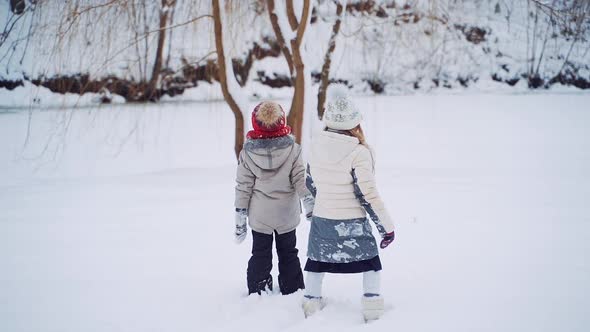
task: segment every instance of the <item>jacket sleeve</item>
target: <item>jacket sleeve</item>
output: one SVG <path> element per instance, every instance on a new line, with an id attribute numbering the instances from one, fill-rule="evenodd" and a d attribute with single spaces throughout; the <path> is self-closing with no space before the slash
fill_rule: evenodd
<path id="1" fill-rule="evenodd" d="M 375 224 L 382 237 L 385 233 L 391 233 L 394 229 L 394 225 L 388 212 L 378 192 L 375 182 L 373 157 L 371 152 L 368 148 L 362 147 L 360 152 L 353 161 L 352 166 L 352 176 L 355 195 L 371 219 Z"/>
<path id="2" fill-rule="evenodd" d="M 302 158 L 302 151 L 299 145 L 295 145 L 296 151 L 296 155 L 291 172 L 291 182 L 295 188 L 296 191 L 301 199 L 311 194 L 306 184 L 306 170 Z"/>
<path id="3" fill-rule="evenodd" d="M 255 176 L 252 172 L 248 167 L 244 160 L 244 150 L 242 150 L 239 155 L 237 171 L 236 177 L 235 198 L 235 209 L 248 209 L 250 200 L 252 195 L 252 192 L 255 181 Z"/>

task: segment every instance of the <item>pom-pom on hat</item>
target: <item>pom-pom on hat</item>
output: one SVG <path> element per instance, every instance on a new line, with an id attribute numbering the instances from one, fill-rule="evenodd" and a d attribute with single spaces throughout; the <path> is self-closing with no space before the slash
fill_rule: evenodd
<path id="1" fill-rule="evenodd" d="M 328 128 L 339 130 L 349 130 L 354 128 L 359 125 L 362 120 L 362 115 L 356 106 L 348 96 L 346 87 L 338 85 L 329 90 L 329 96 L 323 116 L 323 121 Z"/>
<path id="2" fill-rule="evenodd" d="M 265 101 L 258 104 L 254 109 L 252 113 L 252 118 L 251 118 L 253 130 L 248 132 L 247 137 L 252 139 L 271 138 L 285 136 L 291 133 L 291 128 L 286 123 L 285 113 L 282 108 L 278 103 L 270 101 Z"/>

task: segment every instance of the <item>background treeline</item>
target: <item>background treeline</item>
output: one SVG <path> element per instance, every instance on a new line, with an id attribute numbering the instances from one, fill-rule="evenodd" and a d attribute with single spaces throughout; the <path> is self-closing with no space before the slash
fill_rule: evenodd
<path id="1" fill-rule="evenodd" d="M 544 88 L 557 83 L 586 88 L 590 87 L 590 0 L 417 0 L 413 1 L 373 0 L 311 0 L 309 18 L 302 50 L 312 83 L 319 86 L 338 81 L 360 91 L 379 93 L 401 93 L 417 89 L 464 87 L 491 80 L 513 85 L 525 83 L 529 88 Z M 110 93 L 119 94 L 129 101 L 157 100 L 163 95 L 176 95 L 203 82 L 219 82 L 213 2 L 209 0 L 158 0 L 148 1 L 126 0 L 10 0 L 0 3 L 0 87 L 11 89 L 28 81 L 61 93 L 99 92 L 104 94 L 106 102 Z M 224 15 L 220 23 L 224 27 L 225 54 L 231 64 L 235 81 L 248 94 L 253 95 L 262 88 L 295 87 L 295 55 L 289 42 L 296 32 L 306 1 L 233 0 L 219 2 Z M 273 11 L 287 14 L 278 16 L 273 24 Z M 284 41 L 277 32 L 277 26 L 281 29 Z"/>

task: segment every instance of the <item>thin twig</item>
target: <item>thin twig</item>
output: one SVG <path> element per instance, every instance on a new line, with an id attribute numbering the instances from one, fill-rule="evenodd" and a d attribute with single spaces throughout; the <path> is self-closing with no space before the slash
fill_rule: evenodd
<path id="1" fill-rule="evenodd" d="M 104 68 L 107 64 L 123 52 L 129 48 L 146 39 L 152 34 L 158 32 L 166 30 L 172 29 L 192 23 L 200 19 L 210 17 L 208 18 L 212 18 L 212 15 L 206 14 L 207 15 L 202 15 L 188 21 L 175 25 L 157 29 L 149 31 L 145 33 L 141 36 L 133 40 L 126 46 L 117 51 L 116 53 L 103 62 L 103 64 L 98 68 L 100 69 Z"/>
<path id="2" fill-rule="evenodd" d="M 89 6 L 79 11 L 75 11 L 74 10 L 73 15 L 78 16 L 85 13 L 90 11 L 96 9 L 104 7 L 109 6 L 117 2 L 118 2 L 122 0 L 112 0 L 110 1 L 105 3 L 92 6 Z"/>

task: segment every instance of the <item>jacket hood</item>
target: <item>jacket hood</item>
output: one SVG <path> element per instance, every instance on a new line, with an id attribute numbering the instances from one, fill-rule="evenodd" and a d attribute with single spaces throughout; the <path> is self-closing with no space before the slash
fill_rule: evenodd
<path id="1" fill-rule="evenodd" d="M 357 138 L 338 133 L 326 131 L 321 131 L 314 139 L 312 146 L 311 157 L 314 161 L 331 164 L 338 163 L 340 162 L 352 153 L 359 144 L 359 140 Z"/>
<path id="2" fill-rule="evenodd" d="M 245 144 L 244 147 L 246 154 L 259 168 L 267 170 L 277 169 L 283 165 L 289 156 L 294 144 L 294 138 L 290 135 L 281 137 L 264 139 L 248 139 Z"/>

